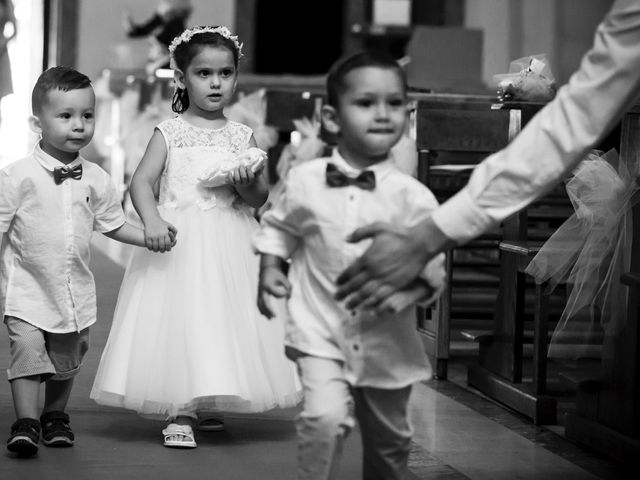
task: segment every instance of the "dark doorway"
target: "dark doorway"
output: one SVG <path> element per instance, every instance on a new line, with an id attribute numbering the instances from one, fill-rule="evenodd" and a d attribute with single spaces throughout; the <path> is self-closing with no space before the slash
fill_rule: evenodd
<path id="1" fill-rule="evenodd" d="M 326 73 L 330 66 L 342 53 L 343 15 L 343 2 L 339 0 L 317 0 L 313 1 L 283 0 L 276 2 L 264 0 L 257 0 L 255 20 L 255 73 L 264 74 L 288 74 L 309 75 Z"/>

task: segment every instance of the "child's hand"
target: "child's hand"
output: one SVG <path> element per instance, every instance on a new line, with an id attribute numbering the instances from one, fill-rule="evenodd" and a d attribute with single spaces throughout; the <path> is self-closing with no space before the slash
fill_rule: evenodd
<path id="1" fill-rule="evenodd" d="M 423 279 L 417 279 L 417 280 L 408 285 L 406 288 L 396 292 L 385 299 L 375 310 L 376 313 L 381 313 L 394 314 L 400 312 L 409 307 L 411 307 L 428 298 L 433 294 L 433 290 Z"/>
<path id="2" fill-rule="evenodd" d="M 262 172 L 264 168 L 264 164 L 254 171 L 250 166 L 244 166 L 242 165 L 238 166 L 231 171 L 229 175 L 229 180 L 231 184 L 236 185 L 247 185 L 251 184 L 255 182 Z"/>
<path id="3" fill-rule="evenodd" d="M 177 230 L 174 226 L 160 218 L 159 219 L 145 224 L 144 232 L 145 234 L 145 244 L 148 249 L 155 252 L 165 252 L 170 250 L 176 243 Z"/>
<path id="4" fill-rule="evenodd" d="M 260 311 L 263 315 L 270 319 L 274 317 L 273 310 L 270 305 L 270 297 L 283 298 L 289 296 L 291 291 L 291 285 L 285 274 L 278 268 L 274 266 L 265 268 L 261 271 L 259 283 L 257 304 Z"/>
<path id="5" fill-rule="evenodd" d="M 168 233 L 171 240 L 171 248 L 177 244 L 177 229 L 176 227 L 169 223 L 168 224 Z"/>

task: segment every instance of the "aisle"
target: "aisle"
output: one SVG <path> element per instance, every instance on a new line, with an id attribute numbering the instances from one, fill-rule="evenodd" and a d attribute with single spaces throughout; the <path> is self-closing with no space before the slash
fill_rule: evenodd
<path id="1" fill-rule="evenodd" d="M 98 299 L 98 321 L 91 331 L 91 346 L 76 382 L 68 410 L 76 437 L 76 446 L 68 449 L 52 449 L 41 446 L 37 457 L 32 459 L 15 459 L 3 446 L 14 416 L 8 384 L 4 379 L 0 393 L 0 480 L 27 478 L 38 480 L 107 480 L 142 479 L 165 480 L 183 478 L 213 478 L 223 480 L 279 480 L 295 478 L 295 435 L 293 419 L 297 409 L 291 409 L 250 416 L 231 416 L 226 419 L 227 431 L 212 433 L 197 432 L 198 448 L 191 450 L 167 449 L 161 443 L 162 422 L 148 420 L 126 411 L 99 406 L 89 399 L 91 385 L 107 335 L 123 271 L 124 270 L 94 247 L 92 254 L 92 268 L 96 277 Z M 360 456 L 359 437 L 356 431 L 348 440 L 340 477 L 344 480 L 360 478 Z M 3 326 L 0 336 L 0 364 L 5 368 L 9 358 L 7 333 Z"/>
<path id="2" fill-rule="evenodd" d="M 107 335 L 128 251 L 103 237 L 94 242 L 92 267 L 96 277 L 98 293 L 98 322 L 92 329 L 91 347 L 76 383 L 68 409 L 77 440 L 77 445 L 69 449 L 51 449 L 41 446 L 38 457 L 31 459 L 16 459 L 4 449 L 4 439 L 14 418 L 8 385 L 5 380 L 0 391 L 0 479 L 81 480 L 209 478 L 223 480 L 293 480 L 295 476 L 295 434 L 293 420 L 297 410 L 292 409 L 251 416 L 227 416 L 227 431 L 197 434 L 198 448 L 194 450 L 165 449 L 161 444 L 162 422 L 143 419 L 131 412 L 99 406 L 89 399 L 90 388 Z M 433 381 L 416 386 L 411 403 L 411 414 L 415 423 L 415 433 L 410 460 L 411 479 L 447 480 L 615 480 L 630 478 L 609 461 L 568 442 L 562 438 L 451 382 Z M 360 478 L 360 439 L 357 429 L 347 440 L 339 480 L 356 480 Z M 0 365 L 5 369 L 10 357 L 5 327 L 0 329 Z"/>

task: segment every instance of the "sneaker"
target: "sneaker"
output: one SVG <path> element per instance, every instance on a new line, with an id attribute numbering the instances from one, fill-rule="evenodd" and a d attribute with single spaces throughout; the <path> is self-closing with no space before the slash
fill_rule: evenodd
<path id="1" fill-rule="evenodd" d="M 66 413 L 59 411 L 53 411 L 43 414 L 40 418 L 40 423 L 42 427 L 42 442 L 45 446 L 52 447 L 71 447 L 74 443 L 74 435 L 70 427 L 69 417 Z"/>
<path id="2" fill-rule="evenodd" d="M 15 421 L 12 426 L 10 435 L 7 441 L 7 449 L 21 456 L 31 456 L 36 454 L 38 450 L 38 445 L 40 438 L 40 424 L 37 419 L 29 418 L 22 418 Z"/>

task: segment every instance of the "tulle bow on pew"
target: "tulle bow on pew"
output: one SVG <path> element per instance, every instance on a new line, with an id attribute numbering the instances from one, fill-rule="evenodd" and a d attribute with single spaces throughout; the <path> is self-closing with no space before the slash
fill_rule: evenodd
<path id="1" fill-rule="evenodd" d="M 630 172 L 627 164 L 619 161 L 617 151 L 611 150 L 604 155 L 600 152 L 591 153 L 574 171 L 572 178 L 567 182 L 566 189 L 575 211 L 546 242 L 527 267 L 526 272 L 534 277 L 537 283 L 548 281 L 551 290 L 559 283 L 567 283 L 568 299 L 551 339 L 549 349 L 549 358 L 579 358 L 600 356 L 604 336 L 615 336 L 624 324 L 626 316 L 627 288 L 620 284 L 620 275 L 629 270 L 632 241 L 631 207 L 637 202 L 637 172 Z"/>

